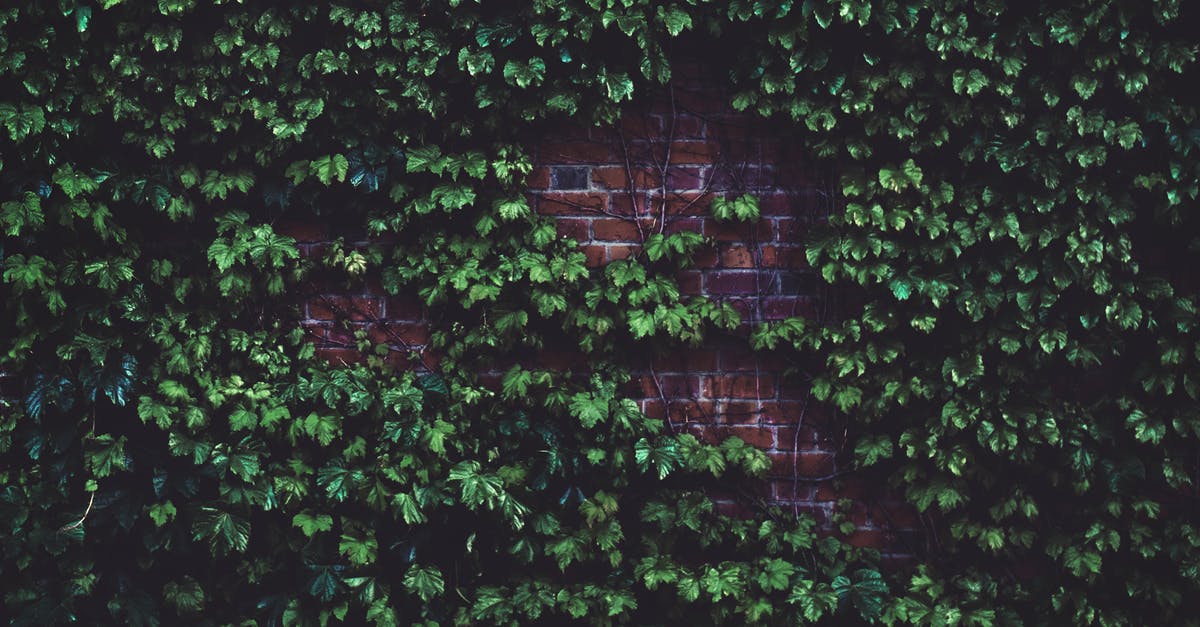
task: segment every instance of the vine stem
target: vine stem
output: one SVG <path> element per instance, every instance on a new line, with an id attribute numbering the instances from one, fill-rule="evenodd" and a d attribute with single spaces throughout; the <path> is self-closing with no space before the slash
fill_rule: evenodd
<path id="1" fill-rule="evenodd" d="M 91 511 L 94 505 L 95 497 L 96 493 L 93 491 L 90 496 L 88 504 L 80 519 L 72 523 L 65 525 L 58 530 L 59 533 L 65 533 L 81 526 L 85 522 Z"/>
<path id="2" fill-rule="evenodd" d="M 63 526 L 58 529 L 58 533 L 66 533 L 82 526 L 90 514 L 93 508 L 96 494 L 96 491 L 92 491 L 90 495 L 88 503 L 83 514 L 77 521 Z M 93 405 L 91 413 L 91 423 L 88 438 L 91 439 L 95 437 L 96 415 L 95 408 Z"/>

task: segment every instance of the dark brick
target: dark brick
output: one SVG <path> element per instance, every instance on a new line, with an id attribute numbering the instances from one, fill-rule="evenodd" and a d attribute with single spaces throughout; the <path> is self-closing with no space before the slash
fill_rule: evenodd
<path id="1" fill-rule="evenodd" d="M 589 188 L 589 168 L 584 166 L 557 166 L 550 168 L 550 188 L 556 190 L 582 190 Z"/>
<path id="2" fill-rule="evenodd" d="M 758 272 L 748 271 L 721 271 L 707 274 L 705 278 L 705 290 L 711 295 L 743 295 L 756 294 L 760 288 L 760 278 Z"/>

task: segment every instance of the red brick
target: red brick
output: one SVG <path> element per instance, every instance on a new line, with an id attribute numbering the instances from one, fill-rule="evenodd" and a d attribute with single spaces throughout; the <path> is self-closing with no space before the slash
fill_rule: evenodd
<path id="1" fill-rule="evenodd" d="M 695 271 L 680 271 L 674 276 L 679 286 L 680 293 L 684 295 L 699 295 L 703 293 L 702 286 L 702 273 Z"/>
<path id="2" fill-rule="evenodd" d="M 640 403 L 641 411 L 647 416 L 652 419 L 659 420 L 665 419 L 666 415 L 666 405 L 660 399 L 643 399 Z"/>
<path id="3" fill-rule="evenodd" d="M 635 256 L 640 253 L 642 247 L 639 245 L 611 245 L 606 247 L 607 251 L 608 260 L 613 261 L 630 258 Z"/>
<path id="4" fill-rule="evenodd" d="M 604 246 L 600 245 L 583 245 L 580 250 L 585 254 L 586 259 L 585 264 L 589 267 L 599 267 L 605 265 L 606 261 L 606 251 Z"/>
<path id="5" fill-rule="evenodd" d="M 668 170 L 667 190 L 694 190 L 703 189 L 706 181 L 704 174 L 706 168 L 698 167 L 673 167 Z"/>
<path id="6" fill-rule="evenodd" d="M 386 322 L 375 326 L 371 336 L 377 342 L 400 346 L 421 346 L 429 343 L 430 335 L 428 325 L 423 322 Z"/>
<path id="7" fill-rule="evenodd" d="M 779 180 L 787 182 L 790 187 L 795 188 L 816 186 L 820 184 L 821 175 L 815 175 L 811 167 L 803 161 L 785 159 L 780 155 L 788 150 L 779 148 L 772 141 L 763 144 L 763 153 L 764 159 L 776 164 L 776 169 Z"/>
<path id="8" fill-rule="evenodd" d="M 769 221 L 763 220 L 750 224 L 739 222 L 721 222 L 710 218 L 704 220 L 704 235 L 719 241 L 733 241 L 748 242 L 756 239 L 760 241 L 773 239 L 772 226 Z"/>
<path id="9" fill-rule="evenodd" d="M 819 501 L 835 501 L 843 499 L 863 499 L 870 491 L 868 487 L 859 477 L 843 477 L 833 481 L 822 482 L 818 485 L 814 500 Z"/>
<path id="10" fill-rule="evenodd" d="M 711 269 L 718 267 L 718 253 L 715 247 L 707 245 L 702 245 L 693 252 L 691 267 L 698 269 Z"/>
<path id="11" fill-rule="evenodd" d="M 537 212 L 544 215 L 593 216 L 603 212 L 607 205 L 608 198 L 606 194 L 591 192 L 552 192 L 541 194 L 537 200 Z"/>
<path id="12" fill-rule="evenodd" d="M 420 363 L 422 368 L 431 369 L 436 369 L 442 361 L 443 355 L 439 352 L 430 349 L 426 347 L 416 351 L 416 354 L 420 356 Z"/>
<path id="13" fill-rule="evenodd" d="M 680 232 L 690 232 L 703 233 L 705 219 L 694 217 L 669 218 L 663 232 L 667 235 Z"/>
<path id="14" fill-rule="evenodd" d="M 622 192 L 613 192 L 609 198 L 609 209 L 610 213 L 620 216 L 627 216 L 632 217 L 638 215 L 645 215 L 647 204 L 647 200 L 645 192 L 641 191 L 636 191 L 632 193 Z"/>
<path id="15" fill-rule="evenodd" d="M 817 446 L 817 432 L 809 426 L 798 427 L 794 426 L 778 426 L 776 430 L 776 440 L 774 448 L 781 451 L 796 451 L 815 450 Z"/>
<path id="16" fill-rule="evenodd" d="M 686 432 L 697 438 L 700 442 L 710 445 L 717 445 L 720 441 L 716 429 L 711 425 L 695 423 L 691 423 L 686 426 Z"/>
<path id="17" fill-rule="evenodd" d="M 792 317 L 802 317 L 815 320 L 815 313 L 814 304 L 811 299 L 801 296 L 778 296 L 764 298 L 762 304 L 762 315 L 765 320 L 780 320 Z"/>
<path id="18" fill-rule="evenodd" d="M 381 302 L 379 298 L 368 297 L 323 296 L 310 300 L 308 306 L 309 315 L 310 319 L 323 320 L 348 319 L 354 321 L 363 321 L 381 318 Z"/>
<path id="19" fill-rule="evenodd" d="M 740 272 L 720 272 L 708 273 L 705 278 L 705 289 L 707 293 L 714 295 L 755 295 L 764 286 L 760 285 L 759 274 L 755 272 Z"/>
<path id="20" fill-rule="evenodd" d="M 769 371 L 782 369 L 782 364 L 776 359 L 768 355 L 756 352 L 748 348 L 726 348 L 720 352 L 720 370 L 724 372 L 749 371 Z"/>
<path id="21" fill-rule="evenodd" d="M 794 384 L 780 385 L 780 398 L 786 400 L 805 400 L 811 397 L 809 389 L 805 386 Z"/>
<path id="22" fill-rule="evenodd" d="M 870 508 L 869 512 L 871 524 L 877 527 L 900 529 L 913 529 L 922 528 L 918 513 L 912 505 L 901 502 L 874 503 Z"/>
<path id="23" fill-rule="evenodd" d="M 762 249 L 762 267 L 777 268 L 800 269 L 808 267 L 807 257 L 803 248 L 792 246 L 765 245 Z"/>
<path id="24" fill-rule="evenodd" d="M 628 113 L 621 117 L 619 124 L 621 132 L 627 140 L 654 138 L 659 136 L 662 131 L 662 119 L 656 115 Z M 619 140 L 620 136 L 608 129 L 607 137 Z"/>
<path id="25" fill-rule="evenodd" d="M 318 242 L 330 240 L 327 226 L 314 220 L 303 221 L 299 220 L 291 220 L 278 222 L 274 228 L 277 233 L 294 238 L 298 242 Z"/>
<path id="26" fill-rule="evenodd" d="M 320 345 L 324 343 L 327 336 L 328 328 L 326 325 L 317 323 L 302 323 L 301 326 L 304 332 L 305 339 Z"/>
<path id="27" fill-rule="evenodd" d="M 731 424 L 756 424 L 760 422 L 761 412 L 761 405 L 757 402 L 734 401 L 721 403 L 720 408 L 720 417 L 723 422 Z"/>
<path id="28" fill-rule="evenodd" d="M 414 352 L 400 349 L 390 348 L 388 353 L 383 358 L 383 363 L 395 370 L 404 371 L 413 370 L 415 356 Z"/>
<path id="29" fill-rule="evenodd" d="M 833 454 L 821 452 L 802 452 L 798 453 L 786 452 L 771 452 L 767 454 L 773 464 L 767 476 L 776 477 L 789 477 L 798 476 L 805 479 L 813 479 L 830 475 L 834 473 L 836 469 L 835 458 Z"/>
<path id="30" fill-rule="evenodd" d="M 772 499 L 778 502 L 781 509 L 790 512 L 793 516 L 810 518 L 814 521 L 818 528 L 827 527 L 829 523 L 829 515 L 825 508 L 819 505 L 807 502 L 807 497 L 812 491 L 802 484 L 796 484 L 786 481 L 772 482 Z"/>
<path id="31" fill-rule="evenodd" d="M 836 507 L 837 511 L 841 512 L 845 518 L 859 528 L 871 526 L 866 504 L 860 501 L 855 501 L 848 504 L 848 507 L 840 506 Z"/>
<path id="32" fill-rule="evenodd" d="M 368 340 L 373 344 L 378 345 L 389 345 L 395 343 L 385 329 L 385 325 L 379 324 L 371 324 L 366 327 Z"/>
<path id="33" fill-rule="evenodd" d="M 775 225 L 774 230 L 775 232 L 774 239 L 779 242 L 784 243 L 798 243 L 802 242 L 807 230 L 803 221 L 796 218 L 773 218 Z M 766 224 L 767 220 L 763 220 L 759 224 Z"/>
<path id="34" fill-rule="evenodd" d="M 594 239 L 598 241 L 640 242 L 641 238 L 638 226 L 635 222 L 618 218 L 598 218 L 592 222 L 592 230 Z"/>
<path id="35" fill-rule="evenodd" d="M 781 193 L 774 193 L 772 194 L 763 194 L 758 196 L 760 212 L 761 215 L 768 216 L 786 216 L 794 214 L 796 204 L 789 195 Z"/>
<path id="36" fill-rule="evenodd" d="M 348 365 L 359 363 L 363 357 L 360 353 L 352 349 L 338 348 L 320 348 L 316 350 L 315 356 L 335 366 Z"/>
<path id="37" fill-rule="evenodd" d="M 586 219 L 580 218 L 559 217 L 555 221 L 558 236 L 573 239 L 580 241 L 585 241 L 590 239 L 590 221 Z"/>
<path id="38" fill-rule="evenodd" d="M 673 216 L 693 216 L 705 214 L 711 209 L 712 194 L 706 192 L 684 191 L 668 191 L 666 203 L 666 214 Z M 660 200 L 652 199 L 652 206 L 658 208 Z M 661 194 L 657 194 L 656 198 L 661 198 Z"/>
<path id="39" fill-rule="evenodd" d="M 709 401 L 697 401 L 692 399 L 671 400 L 668 405 L 668 414 L 671 421 L 675 423 L 696 422 L 710 422 L 715 414 L 715 405 Z"/>
<path id="40" fill-rule="evenodd" d="M 700 386 L 698 377 L 679 375 L 657 375 L 657 384 L 654 375 L 643 375 L 637 379 L 637 389 L 642 398 L 683 398 L 688 399 L 699 396 Z"/>
<path id="41" fill-rule="evenodd" d="M 652 364 L 656 371 L 663 372 L 704 372 L 716 369 L 717 363 L 717 352 L 704 349 L 687 349 L 685 350 L 677 350 L 664 354 L 655 355 L 652 360 Z"/>
<path id="42" fill-rule="evenodd" d="M 388 319 L 393 320 L 411 320 L 413 321 L 422 319 L 423 313 L 423 308 L 421 303 L 416 297 L 394 296 L 387 299 L 385 312 Z"/>
<path id="43" fill-rule="evenodd" d="M 845 541 L 852 546 L 862 548 L 884 549 L 891 544 L 893 538 L 888 532 L 877 529 L 857 529 L 846 537 Z"/>
<path id="44" fill-rule="evenodd" d="M 744 504 L 737 502 L 718 501 L 714 504 L 716 512 L 724 516 L 732 518 L 747 519 L 753 518 L 755 514 L 754 510 Z"/>
<path id="45" fill-rule="evenodd" d="M 758 305 L 760 299 L 756 290 L 745 294 L 730 294 L 723 300 L 732 307 L 738 314 L 741 321 L 741 326 L 734 332 L 742 332 L 750 330 L 748 325 L 759 318 L 758 313 Z M 769 278 L 760 278 L 760 280 L 769 280 Z M 760 288 L 764 288 L 768 286 L 764 284 Z"/>
<path id="46" fill-rule="evenodd" d="M 682 113 L 678 113 L 674 116 L 673 123 L 673 133 L 675 138 L 682 139 L 700 139 L 706 137 L 706 124 L 703 118 Z"/>
<path id="47" fill-rule="evenodd" d="M 671 159 L 667 162 L 674 166 L 680 163 L 712 163 L 721 152 L 719 145 L 712 142 L 696 141 L 671 142 Z"/>
<path id="48" fill-rule="evenodd" d="M 348 329 L 340 325 L 329 327 L 326 338 L 328 346 L 353 348 L 356 343 L 353 329 Z"/>
<path id="49" fill-rule="evenodd" d="M 737 437 L 754 447 L 765 450 L 771 448 L 774 442 L 775 435 L 773 427 L 751 426 L 719 427 L 717 432 L 723 439 L 727 437 Z"/>
<path id="50" fill-rule="evenodd" d="M 632 174 L 633 188 L 638 189 L 645 189 L 657 187 L 658 182 L 652 170 L 645 168 L 628 168 L 623 165 L 601 167 L 592 168 L 592 181 L 598 187 L 613 190 L 628 190 L 630 179 L 629 175 Z"/>
<path id="51" fill-rule="evenodd" d="M 751 125 L 752 120 L 749 115 L 734 112 L 730 110 L 720 111 L 720 115 L 708 116 L 709 122 L 707 128 L 709 135 L 727 141 L 746 141 L 756 139 L 759 134 Z"/>
<path id="52" fill-rule="evenodd" d="M 362 291 L 366 293 L 381 296 L 385 294 L 382 282 L 382 278 L 379 272 L 372 270 L 367 273 L 363 278 L 363 284 Z"/>
<path id="53" fill-rule="evenodd" d="M 720 256 L 720 266 L 728 268 L 752 268 L 756 266 L 753 251 L 745 246 L 738 244 L 732 245 L 725 245 L 721 247 Z"/>
<path id="54" fill-rule="evenodd" d="M 578 140 L 580 141 L 548 143 L 539 146 L 539 158 L 543 163 L 556 164 L 603 163 L 611 161 L 615 158 L 615 154 L 608 142 Z"/>
<path id="55" fill-rule="evenodd" d="M 810 483 L 794 481 L 786 478 L 768 480 L 774 500 L 789 502 L 801 501 L 805 502 L 803 511 L 812 515 L 819 515 L 822 523 L 827 519 L 827 513 L 824 506 L 810 502 L 815 491 Z"/>
<path id="56" fill-rule="evenodd" d="M 774 163 L 779 163 L 785 150 L 780 140 L 776 139 L 764 138 L 761 142 L 760 147 L 762 151 L 762 159 L 767 162 Z M 792 174 L 787 180 L 792 181 L 793 185 L 803 182 L 807 182 L 807 179 L 796 176 L 796 172 Z"/>
<path id="57" fill-rule="evenodd" d="M 535 167 L 527 178 L 525 186 L 527 189 L 536 191 L 547 190 L 550 186 L 550 172 L 548 167 Z"/>
<path id="58" fill-rule="evenodd" d="M 675 90 L 673 97 L 673 105 L 675 112 L 681 109 L 697 113 L 721 113 L 729 110 L 730 106 L 726 97 L 718 91 L 711 89 L 698 89 L 696 90 Z M 672 101 L 665 99 L 656 106 L 663 107 L 667 111 L 672 111 Z"/>
<path id="59" fill-rule="evenodd" d="M 764 373 L 755 375 L 715 375 L 706 378 L 706 397 L 713 398 L 757 399 L 775 397 L 774 375 Z"/>

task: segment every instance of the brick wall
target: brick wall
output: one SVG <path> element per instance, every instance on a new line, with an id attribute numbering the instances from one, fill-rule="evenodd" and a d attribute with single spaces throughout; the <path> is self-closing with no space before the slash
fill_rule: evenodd
<path id="1" fill-rule="evenodd" d="M 744 323 L 734 334 L 712 338 L 700 348 L 649 357 L 626 393 L 640 399 L 644 411 L 711 442 L 734 435 L 766 451 L 773 463 L 761 495 L 780 506 L 812 514 L 826 523 L 841 498 L 854 500 L 847 513 L 856 526 L 849 541 L 862 546 L 895 547 L 917 523 L 910 513 L 876 491 L 839 476 L 840 434 L 826 409 L 810 402 L 804 387 L 779 357 L 750 351 L 744 338 L 755 324 L 792 316 L 821 317 L 829 307 L 818 295 L 800 243 L 807 226 L 824 214 L 828 177 L 805 161 L 803 148 L 765 120 L 736 113 L 727 106 L 727 94 L 696 80 L 679 82 L 628 111 L 618 125 L 597 128 L 563 127 L 550 131 L 536 149 L 535 168 L 527 184 L 535 210 L 555 218 L 560 236 L 577 240 L 592 267 L 637 254 L 647 235 L 688 230 L 704 234 L 708 242 L 695 267 L 677 276 L 682 293 L 727 301 L 741 312 Z M 353 360 L 353 329 L 404 352 L 423 353 L 429 330 L 417 304 L 387 296 L 370 283 L 362 294 L 329 289 L 306 302 L 304 325 L 324 356 L 333 360 Z M 708 214 L 714 196 L 750 193 L 759 199 L 763 219 L 752 225 L 721 224 Z M 287 230 L 300 241 L 306 255 L 319 251 L 330 237 L 321 225 L 291 224 Z M 721 508 L 734 514 L 740 505 L 728 496 L 713 495 Z"/>

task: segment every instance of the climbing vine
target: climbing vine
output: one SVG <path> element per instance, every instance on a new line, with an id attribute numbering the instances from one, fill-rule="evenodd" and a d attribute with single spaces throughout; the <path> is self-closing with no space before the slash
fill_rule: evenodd
<path id="1" fill-rule="evenodd" d="M 1 370 L 20 387 L 0 413 L 0 559 L 4 612 L 15 623 L 362 624 L 712 624 L 882 621 L 889 624 L 1189 624 L 1194 621 L 1200 539 L 1196 516 L 1196 294 L 1191 276 L 1198 185 L 1195 14 L 1180 3 L 1092 0 L 1069 7 L 891 0 L 526 2 L 519 8 L 458 0 L 271 7 L 191 0 L 62 2 L 0 8 Z M 692 233 L 651 233 L 635 257 L 597 270 L 524 197 L 532 142 L 559 123 L 612 124 L 638 95 L 670 82 L 677 60 L 700 61 L 732 90 L 730 106 L 766 117 L 835 171 L 828 223 L 807 242 L 812 269 L 847 297 L 837 316 L 756 324 L 754 347 L 813 365 L 797 375 L 848 424 L 857 473 L 889 482 L 920 513 L 929 537 L 909 568 L 880 572 L 875 552 L 849 548 L 805 518 L 770 509 L 744 520 L 716 515 L 703 489 L 747 480 L 767 469 L 765 455 L 735 438 L 710 446 L 647 417 L 617 390 L 629 377 L 628 346 L 673 351 L 742 321 L 723 303 L 681 295 L 674 278 L 704 243 Z M 353 339 L 367 359 L 327 365 L 304 338 L 294 297 L 317 280 L 353 286 L 377 280 L 389 294 L 419 300 L 433 327 L 428 351 L 409 351 L 405 368 L 365 334 Z M 358 235 L 308 256 L 277 225 L 298 219 L 335 223 Z M 546 346 L 578 347 L 589 364 L 578 372 L 540 367 L 534 357 Z M 754 222 L 760 216 L 751 196 L 715 200 L 714 219 Z M 498 387 L 479 375 L 500 370 Z"/>

